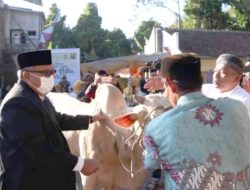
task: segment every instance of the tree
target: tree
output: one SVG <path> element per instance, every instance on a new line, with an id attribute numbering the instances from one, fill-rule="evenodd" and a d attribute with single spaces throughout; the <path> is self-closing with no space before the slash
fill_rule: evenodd
<path id="1" fill-rule="evenodd" d="M 177 18 L 177 25 L 175 24 L 172 26 L 176 25 L 179 29 L 182 28 L 182 21 L 180 13 L 180 0 L 170 0 L 172 1 L 168 0 L 136 0 L 137 4 L 137 6 L 143 5 L 144 6 L 149 5 L 157 7 L 164 8 L 174 14 Z M 176 3 L 177 7 L 178 7 L 178 11 L 174 11 L 174 10 L 168 7 L 169 2 Z"/>
<path id="2" fill-rule="evenodd" d="M 53 34 L 52 39 L 52 48 L 66 48 L 79 47 L 81 52 L 81 62 L 89 61 L 111 57 L 123 56 L 131 54 L 131 45 L 130 41 L 126 38 L 125 34 L 119 29 L 115 29 L 112 31 L 105 30 L 101 28 L 101 24 L 102 18 L 98 14 L 98 10 L 96 4 L 92 3 L 89 3 L 84 10 L 84 11 L 80 16 L 78 20 L 77 25 L 72 29 L 65 26 L 65 22 L 66 16 L 63 16 L 60 21 L 55 25 Z M 46 23 L 48 27 L 54 19 L 58 10 L 56 4 L 53 4 L 50 9 L 50 13 Z"/>
<path id="3" fill-rule="evenodd" d="M 51 25 L 52 21 L 54 20 L 59 9 L 58 8 L 56 4 L 52 4 L 50 8 L 49 13 L 44 26 L 46 28 Z"/>
<path id="4" fill-rule="evenodd" d="M 247 30 L 250 29 L 250 0 L 186 0 L 184 11 L 187 14 L 182 24 L 182 28 L 195 29 L 227 29 L 236 30 L 243 29 Z M 153 5 L 159 7 L 164 7 L 168 9 L 167 4 L 169 0 L 136 0 L 137 4 L 148 5 Z M 224 5 L 230 5 L 232 8 L 228 8 Z M 179 2 L 179 0 L 170 0 L 176 2 Z M 174 23 L 173 27 L 177 25 Z"/>
<path id="5" fill-rule="evenodd" d="M 60 19 L 61 20 L 54 25 L 54 30 L 53 30 L 51 42 L 48 44 L 52 47 L 50 48 L 62 48 L 75 47 L 74 39 L 71 31 L 70 28 L 66 27 L 65 24 L 66 16 L 64 16 Z M 52 4 L 51 9 L 50 7 L 50 12 L 47 19 L 45 23 L 45 28 L 49 27 L 52 23 L 60 10 L 58 8 L 56 4 Z"/>
<path id="6" fill-rule="evenodd" d="M 53 48 L 72 48 L 77 47 L 75 37 L 74 39 L 73 33 L 71 29 L 65 25 L 66 16 L 63 16 L 61 19 L 61 21 L 55 25 L 53 34 L 52 39 Z"/>
<path id="7" fill-rule="evenodd" d="M 76 38 L 76 44 L 81 50 L 81 55 L 83 59 L 82 61 L 88 61 L 112 57 L 122 56 L 130 54 L 130 42 L 126 38 L 125 34 L 119 29 L 115 29 L 110 32 L 101 28 L 102 18 L 98 14 L 98 9 L 95 3 L 89 3 L 80 17 L 76 26 L 73 30 L 74 37 Z"/>
<path id="8" fill-rule="evenodd" d="M 136 44 L 137 48 L 139 51 L 143 51 L 144 47 L 146 43 L 146 39 L 149 39 L 150 35 L 152 31 L 153 27 L 161 27 L 161 24 L 155 21 L 151 20 L 147 21 L 143 21 L 140 25 L 136 32 L 135 31 L 134 37 Z"/>
<path id="9" fill-rule="evenodd" d="M 236 25 L 237 29 L 239 28 L 244 29 L 250 29 L 250 1 L 248 0 L 222 0 L 222 2 L 231 6 L 232 6 L 230 10 L 230 16 L 232 17 L 234 25 Z"/>
<path id="10" fill-rule="evenodd" d="M 184 12 L 185 12 L 187 16 L 184 20 L 182 25 L 188 28 L 211 29 L 226 29 L 228 26 L 230 19 L 228 13 L 222 11 L 223 2 L 216 0 L 208 0 L 210 1 L 202 0 L 187 0 L 184 8 Z"/>
<path id="11" fill-rule="evenodd" d="M 249 17 L 250 15 L 250 1 L 248 0 L 220 0 L 224 3 L 226 3 L 233 6 L 239 11 L 245 15 L 247 17 Z"/>
<path id="12" fill-rule="evenodd" d="M 103 51 L 106 55 L 103 56 L 107 57 L 116 57 L 129 55 L 131 52 L 131 46 L 130 41 L 126 38 L 125 34 L 120 30 L 122 29 L 114 29 L 113 31 L 109 32 L 107 32 L 107 36 L 105 42 L 105 50 L 107 51 Z"/>
<path id="13" fill-rule="evenodd" d="M 102 46 L 103 46 L 105 39 L 106 33 L 101 27 L 102 18 L 98 16 L 98 9 L 95 3 L 88 3 L 86 7 L 78 20 L 76 27 L 73 29 L 73 33 L 76 39 L 76 44 L 81 50 L 81 54 L 85 61 L 92 60 L 101 59 L 98 55 Z"/>

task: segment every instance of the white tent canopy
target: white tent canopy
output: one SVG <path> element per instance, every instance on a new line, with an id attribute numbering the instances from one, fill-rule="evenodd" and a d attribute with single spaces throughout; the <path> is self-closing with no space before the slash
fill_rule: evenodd
<path id="1" fill-rule="evenodd" d="M 110 58 L 96 61 L 84 63 L 81 63 L 81 70 L 83 73 L 90 72 L 94 73 L 100 70 L 105 70 L 109 73 L 114 73 L 122 69 L 129 68 L 134 68 L 141 67 L 145 66 L 146 62 L 149 61 L 154 61 L 158 59 L 161 59 L 167 56 L 169 54 L 167 53 L 156 53 L 158 54 L 142 55 L 136 55 L 126 56 L 114 58 Z"/>

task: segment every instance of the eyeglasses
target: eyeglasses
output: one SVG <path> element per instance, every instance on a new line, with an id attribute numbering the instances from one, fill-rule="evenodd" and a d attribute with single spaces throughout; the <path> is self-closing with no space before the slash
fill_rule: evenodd
<path id="1" fill-rule="evenodd" d="M 55 74 L 56 72 L 56 71 L 54 68 L 50 70 L 33 71 L 29 70 L 23 70 L 25 71 L 37 73 L 39 73 L 45 76 L 46 77 L 50 77 L 50 76 Z"/>

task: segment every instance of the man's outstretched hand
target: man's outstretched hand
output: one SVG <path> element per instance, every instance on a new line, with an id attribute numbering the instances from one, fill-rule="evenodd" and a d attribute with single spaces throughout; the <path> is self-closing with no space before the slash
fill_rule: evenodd
<path id="1" fill-rule="evenodd" d="M 81 171 L 82 174 L 86 176 L 88 176 L 92 174 L 98 170 L 99 170 L 99 166 L 97 161 L 93 159 L 89 159 L 88 158 L 84 159 L 84 165 Z"/>
<path id="2" fill-rule="evenodd" d="M 161 77 L 156 76 L 158 77 L 153 77 L 149 78 L 144 86 L 144 88 L 150 90 L 148 91 L 160 90 L 164 89 L 164 85 L 161 79 Z"/>

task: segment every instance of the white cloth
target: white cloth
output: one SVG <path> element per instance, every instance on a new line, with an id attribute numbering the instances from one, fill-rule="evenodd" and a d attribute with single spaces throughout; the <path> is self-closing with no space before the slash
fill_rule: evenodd
<path id="1" fill-rule="evenodd" d="M 76 98 L 77 98 L 77 94 L 75 92 L 71 92 L 70 95 L 71 97 Z"/>
<path id="2" fill-rule="evenodd" d="M 231 91 L 225 92 L 219 92 L 219 90 L 215 88 L 214 84 L 203 84 L 202 87 L 202 93 L 206 96 L 210 98 L 212 98 L 216 99 L 220 97 L 228 97 L 239 101 L 243 103 L 246 107 L 247 108 L 249 117 L 250 117 L 250 94 L 245 90 L 238 85 L 233 89 Z"/>
<path id="3" fill-rule="evenodd" d="M 74 168 L 73 167 L 73 171 L 81 171 L 84 165 L 84 159 L 80 157 L 78 157 L 78 161 Z"/>

